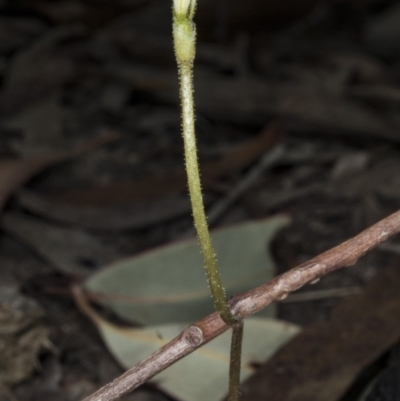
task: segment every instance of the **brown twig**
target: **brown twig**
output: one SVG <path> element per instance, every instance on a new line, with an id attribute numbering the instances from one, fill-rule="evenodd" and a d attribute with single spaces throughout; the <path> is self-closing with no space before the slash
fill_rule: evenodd
<path id="1" fill-rule="evenodd" d="M 289 293 L 337 269 L 353 265 L 365 254 L 392 236 L 400 232 L 400 210 L 362 232 L 353 238 L 331 249 L 287 272 L 277 277 L 268 283 L 247 292 L 237 295 L 229 302 L 230 308 L 234 316 L 244 318 L 261 310 L 274 301 L 285 299 Z M 154 376 L 182 358 L 226 331 L 229 327 L 222 320 L 216 312 L 184 329 L 180 335 L 125 373 L 90 396 L 83 401 L 113 401 L 130 392 Z M 75 287 L 74 292 L 77 303 L 82 304 L 82 296 L 79 289 Z"/>
<path id="2" fill-rule="evenodd" d="M 282 145 L 278 145 L 263 156 L 257 165 L 250 170 L 228 194 L 228 195 L 219 202 L 214 205 L 208 213 L 207 221 L 210 226 L 212 226 L 222 217 L 229 207 L 233 204 L 250 188 L 265 171 L 273 166 L 281 157 L 284 153 L 284 149 Z"/>

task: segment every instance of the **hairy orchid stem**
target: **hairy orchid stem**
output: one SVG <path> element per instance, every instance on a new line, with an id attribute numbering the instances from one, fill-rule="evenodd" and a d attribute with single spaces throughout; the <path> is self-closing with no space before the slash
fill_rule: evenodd
<path id="1" fill-rule="evenodd" d="M 241 360 L 243 333 L 244 324 L 243 321 L 239 321 L 232 326 L 232 334 L 230 356 L 229 383 L 229 394 L 228 401 L 238 401 L 240 397 L 240 382 Z"/>
<path id="2" fill-rule="evenodd" d="M 212 243 L 205 214 L 197 156 L 195 130 L 193 74 L 193 66 L 195 55 L 196 29 L 192 20 L 195 12 L 196 0 L 174 0 L 173 15 L 173 32 L 175 52 L 179 71 L 180 85 L 180 92 L 182 107 L 182 121 L 185 159 L 188 183 L 194 221 L 205 265 L 207 277 L 216 309 L 223 321 L 232 327 L 232 335 L 230 359 L 229 388 L 229 401 L 239 401 L 239 396 L 241 356 L 241 349 L 243 333 L 243 322 L 236 319 L 231 313 L 222 284 L 216 261 L 215 253 Z"/>
<path id="3" fill-rule="evenodd" d="M 232 325 L 236 323 L 236 319 L 232 315 L 226 300 L 225 292 L 222 286 L 217 266 L 214 248 L 213 248 L 206 218 L 201 188 L 201 184 L 198 164 L 195 131 L 194 102 L 193 93 L 193 65 L 195 53 L 195 27 L 191 18 L 195 10 L 191 8 L 187 13 L 182 5 L 183 1 L 175 0 L 178 4 L 174 9 L 174 18 L 173 29 L 175 49 L 179 72 L 180 82 L 180 91 L 182 107 L 182 121 L 185 159 L 189 190 L 194 221 L 206 269 L 207 277 L 214 301 L 216 309 L 225 323 Z M 187 1 L 189 7 L 194 7 L 193 1 Z"/>
<path id="4" fill-rule="evenodd" d="M 203 201 L 197 156 L 195 133 L 194 128 L 193 94 L 192 81 L 192 67 L 187 63 L 181 63 L 180 68 L 181 92 L 183 116 L 183 131 L 185 154 L 186 169 L 188 178 L 188 183 L 194 221 L 205 265 L 208 280 L 216 308 L 223 320 L 229 325 L 233 325 L 236 321 L 232 315 L 226 300 L 225 292 L 222 286 L 219 272 L 217 266 L 214 249 L 212 244 L 205 213 Z"/>

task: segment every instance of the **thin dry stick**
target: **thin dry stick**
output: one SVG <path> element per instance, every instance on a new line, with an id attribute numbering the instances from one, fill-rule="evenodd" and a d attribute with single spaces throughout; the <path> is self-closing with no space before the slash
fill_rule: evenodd
<path id="1" fill-rule="evenodd" d="M 284 146 L 279 145 L 264 155 L 256 166 L 251 169 L 243 178 L 229 193 L 226 197 L 212 207 L 208 214 L 208 222 L 210 226 L 215 224 L 219 220 L 232 204 L 233 204 L 247 191 L 253 186 L 262 173 L 275 164 L 281 157 L 284 153 Z"/>
<path id="2" fill-rule="evenodd" d="M 270 282 L 244 293 L 235 296 L 229 303 L 231 312 L 235 317 L 244 318 L 261 310 L 274 301 L 285 299 L 289 293 L 298 289 L 308 283 L 312 282 L 337 269 L 354 265 L 360 257 L 400 231 L 400 210 L 362 232 L 357 236 L 277 277 Z M 229 326 L 220 318 L 219 314 L 215 312 L 185 329 L 181 334 L 149 357 L 138 364 L 110 383 L 82 401 L 114 401 L 133 390 L 174 363 L 228 330 Z M 77 287 L 74 292 L 77 304 L 82 304 L 82 298 Z"/>

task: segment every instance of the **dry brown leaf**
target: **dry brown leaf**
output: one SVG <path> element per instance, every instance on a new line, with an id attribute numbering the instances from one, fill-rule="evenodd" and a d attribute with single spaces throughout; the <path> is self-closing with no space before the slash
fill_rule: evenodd
<path id="1" fill-rule="evenodd" d="M 374 109 L 345 98 L 341 97 L 333 90 L 329 92 L 323 92 L 316 90 L 304 82 L 270 82 L 260 79 L 239 79 L 241 78 L 199 76 L 196 80 L 196 108 L 210 118 L 243 124 L 262 124 L 273 115 L 283 116 L 296 122 L 294 128 L 298 130 L 305 126 L 323 129 L 325 134 L 336 135 L 347 135 L 383 139 L 400 142 L 400 134 L 394 125 Z M 134 64 L 127 65 L 121 64 L 115 66 L 111 74 L 138 89 L 153 93 L 160 100 L 175 104 L 179 103 L 179 93 L 177 81 L 173 79 L 172 74 L 156 68 L 147 68 Z"/>
<path id="2" fill-rule="evenodd" d="M 186 173 L 182 170 L 181 172 L 174 172 L 168 173 L 162 176 L 143 176 L 130 181 L 122 181 L 99 187 L 75 190 L 53 193 L 49 197 L 60 202 L 90 206 L 122 205 L 136 201 L 145 201 L 186 190 L 187 184 Z M 205 164 L 201 169 L 203 186 L 206 187 L 209 183 L 218 178 L 239 172 L 253 163 L 266 152 L 275 146 L 282 139 L 283 133 L 281 125 L 277 122 L 273 122 L 265 127 L 258 136 L 247 141 L 232 153 L 228 153 L 224 158 L 218 161 Z"/>
<path id="3" fill-rule="evenodd" d="M 62 85 L 73 77 L 76 72 L 76 67 L 72 59 L 65 59 L 55 58 L 52 54 L 55 48 L 61 40 L 82 34 L 82 27 L 74 25 L 75 26 L 66 26 L 48 31 L 33 43 L 16 54 L 10 62 L 4 80 L 4 89 L 0 94 L 0 117 L 9 118 L 11 114 L 16 113 L 31 103 L 35 104 L 40 99 L 47 97 L 60 89 Z"/>
<path id="4" fill-rule="evenodd" d="M 5 81 L 5 88 L 8 90 L 12 89 L 14 86 L 26 81 L 31 81 L 38 78 L 38 76 L 43 77 L 43 69 L 47 63 L 51 62 L 50 54 L 60 41 L 83 33 L 82 27 L 73 25 L 56 28 L 48 31 L 38 39 L 32 44 L 16 54 L 10 63 L 9 71 Z"/>
<path id="5" fill-rule="evenodd" d="M 259 134 L 259 135 L 243 144 L 237 149 L 229 153 L 222 160 L 212 163 L 206 164 L 202 170 L 203 179 L 213 179 L 232 174 L 242 170 L 253 163 L 283 139 L 284 131 L 280 122 L 274 121 L 263 128 Z"/>
<path id="6" fill-rule="evenodd" d="M 370 364 L 398 341 L 400 337 L 400 292 L 400 272 L 397 261 L 395 266 L 386 269 L 373 279 L 360 295 L 352 297 L 333 311 L 330 321 L 316 324 L 308 328 L 285 346 L 248 381 L 243 388 L 242 401 L 258 401 L 265 400 L 265 393 L 273 401 L 308 401 L 316 399 L 320 401 L 337 401 L 341 398 L 364 368 Z"/>
<path id="7" fill-rule="evenodd" d="M 112 132 L 91 140 L 70 150 L 50 153 L 43 155 L 24 158 L 20 159 L 14 158 L 0 160 L 0 210 L 3 209 L 8 199 L 13 192 L 25 183 L 31 178 L 45 169 L 50 166 L 56 164 L 75 158 L 97 147 L 119 139 L 119 135 Z"/>
<path id="8" fill-rule="evenodd" d="M 38 254 L 51 263 L 55 268 L 64 273 L 82 276 L 93 272 L 93 270 L 118 259 L 121 255 L 114 247 L 102 243 L 96 238 L 80 230 L 53 225 L 38 219 L 27 216 L 21 213 L 9 212 L 3 216 L 1 225 L 3 229 L 11 235 L 15 236 L 33 249 Z"/>
<path id="9" fill-rule="evenodd" d="M 141 202 L 136 202 L 129 206 L 91 207 L 83 207 L 75 205 L 70 205 L 63 203 L 29 192 L 25 190 L 18 193 L 18 202 L 26 209 L 34 213 L 51 219 L 57 221 L 79 227 L 95 230 L 119 230 L 136 229 L 154 225 L 189 213 L 191 209 L 190 201 L 187 196 L 177 195 L 173 195 L 149 201 Z"/>

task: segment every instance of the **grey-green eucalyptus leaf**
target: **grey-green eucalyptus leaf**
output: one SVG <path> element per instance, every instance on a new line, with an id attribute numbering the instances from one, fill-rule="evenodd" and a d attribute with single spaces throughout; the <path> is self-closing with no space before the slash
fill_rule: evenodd
<path id="1" fill-rule="evenodd" d="M 166 246 L 114 264 L 93 275 L 86 281 L 85 286 L 90 298 L 108 307 L 125 319 L 143 325 L 153 325 L 195 321 L 213 312 L 214 308 L 204 272 L 202 257 L 196 239 Z M 263 221 L 249 222 L 224 229 L 217 230 L 212 233 L 212 240 L 217 253 L 219 270 L 228 297 L 266 282 L 274 277 L 274 264 L 268 248 L 269 243 L 278 230 L 289 224 L 289 217 L 281 215 Z M 264 316 L 273 316 L 273 306 L 263 312 Z"/>
<path id="2" fill-rule="evenodd" d="M 178 400 L 187 401 L 219 401 L 227 394 L 227 381 L 229 366 L 230 338 L 231 333 L 228 331 L 173 365 L 152 379 L 157 386 Z M 174 324 L 151 326 L 144 329 L 130 329 L 117 327 L 97 317 L 95 322 L 108 348 L 122 366 L 128 369 L 147 357 L 183 331 L 187 324 Z M 241 381 L 246 380 L 254 371 L 252 364 L 264 362 L 276 352 L 283 345 L 299 332 L 298 326 L 273 319 L 248 318 L 245 323 L 242 356 Z"/>

